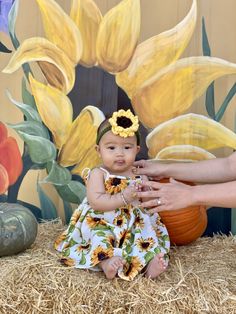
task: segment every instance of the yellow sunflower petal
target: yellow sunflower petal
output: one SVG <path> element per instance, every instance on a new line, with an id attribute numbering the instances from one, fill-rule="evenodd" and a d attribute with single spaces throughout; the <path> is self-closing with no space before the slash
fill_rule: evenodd
<path id="1" fill-rule="evenodd" d="M 79 30 L 75 23 L 72 20 L 54 0 L 36 0 L 39 6 L 42 16 L 46 37 L 52 42 L 64 51 L 74 64 L 78 63 L 81 57 L 83 48 L 81 35 Z"/>
<path id="2" fill-rule="evenodd" d="M 50 86 L 45 85 L 37 81 L 30 75 L 30 84 L 33 95 L 35 99 L 38 111 L 44 123 L 49 129 L 52 132 L 55 144 L 58 149 L 60 149 L 67 139 L 71 128 L 72 124 L 73 109 L 69 98 L 57 89 Z"/>
<path id="3" fill-rule="evenodd" d="M 97 35 L 100 23 L 102 19 L 102 15 L 99 9 L 93 0 L 73 0 L 72 3 L 71 11 L 70 15 L 72 19 L 76 24 L 80 30 L 83 42 L 83 51 L 80 63 L 85 66 L 90 67 L 95 65 L 97 61 L 96 56 L 96 43 Z"/>
<path id="4" fill-rule="evenodd" d="M 152 76 L 163 67 L 178 59 L 187 46 L 195 28 L 197 16 L 197 7 L 196 0 L 194 0 L 191 9 L 185 18 L 173 28 L 149 39 L 138 45 L 135 51 L 132 59 L 127 69 L 117 74 L 116 79 L 117 84 L 124 89 L 129 97 L 131 98 L 135 91 L 141 84 Z"/>
<path id="5" fill-rule="evenodd" d="M 96 136 L 98 125 L 104 120 L 104 116 L 102 112 L 97 108 L 92 106 L 88 106 L 83 109 L 79 115 L 74 121 L 69 135 L 68 140 L 63 147 L 59 155 L 59 163 L 63 166 L 69 166 L 74 165 L 80 162 L 91 148 L 91 147 L 95 147 L 96 140 Z"/>
<path id="6" fill-rule="evenodd" d="M 196 146 L 190 145 L 172 145 L 174 146 L 169 146 L 164 148 L 160 151 L 158 153 L 155 158 L 155 159 L 159 160 L 170 161 L 197 161 L 216 158 L 215 157 L 212 153 L 211 153 L 202 148 Z"/>
<path id="7" fill-rule="evenodd" d="M 31 62 L 36 61 L 40 62 L 40 66 L 45 66 L 45 68 L 50 65 L 50 70 L 46 71 L 43 71 L 45 76 L 50 84 L 67 93 L 72 89 L 75 81 L 75 70 L 73 64 L 63 51 L 53 44 L 44 38 L 35 37 L 25 40 L 19 47 L 13 55 L 8 64 L 3 71 L 5 73 L 12 73 L 18 69 L 19 69 L 21 65 L 27 62 Z"/>
<path id="8" fill-rule="evenodd" d="M 236 64 L 234 64 L 218 58 L 206 57 L 193 57 L 189 58 L 181 59 L 177 61 L 177 62 L 166 67 L 161 70 L 143 84 L 132 99 L 132 104 L 136 113 L 141 121 L 146 127 L 153 128 L 160 123 L 169 119 L 177 116 L 187 110 L 195 99 L 202 95 L 208 85 L 214 80 L 224 75 L 236 73 Z"/>
<path id="9" fill-rule="evenodd" d="M 176 145 L 191 145 L 200 147 L 209 150 L 218 148 L 223 147 L 227 147 L 236 148 L 236 134 L 221 124 L 205 116 L 191 113 L 183 115 L 165 122 L 156 127 L 147 137 L 146 140 L 147 146 L 149 150 L 148 152 L 150 157 L 154 158 L 164 147 Z"/>
<path id="10" fill-rule="evenodd" d="M 128 65 L 131 59 L 137 44 L 140 32 L 140 0 L 123 0 L 116 6 L 109 11 L 104 17 L 100 25 L 97 40 L 97 44 L 96 48 L 97 52 L 97 57 L 99 65 L 109 72 L 116 73 L 124 70 Z"/>
<path id="11" fill-rule="evenodd" d="M 73 174 L 77 174 L 81 176 L 84 169 L 87 168 L 91 169 L 100 164 L 101 164 L 101 159 L 95 149 L 95 145 L 92 145 L 87 151 L 82 158 L 79 163 L 75 166 L 71 172 Z"/>

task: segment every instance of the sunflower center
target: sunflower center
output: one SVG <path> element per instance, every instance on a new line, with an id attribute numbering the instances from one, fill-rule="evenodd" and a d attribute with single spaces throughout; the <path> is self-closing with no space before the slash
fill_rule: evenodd
<path id="1" fill-rule="evenodd" d="M 83 249 L 87 249 L 91 246 L 88 244 L 86 245 L 81 245 L 81 248 Z"/>
<path id="2" fill-rule="evenodd" d="M 132 121 L 128 118 L 124 116 L 120 116 L 122 117 L 117 117 L 117 125 L 122 127 L 125 128 L 130 128 L 128 127 L 132 126 Z"/>
<path id="3" fill-rule="evenodd" d="M 103 252 L 99 252 L 98 255 L 98 260 L 101 261 L 105 259 L 107 259 L 107 254 Z"/>
<path id="4" fill-rule="evenodd" d="M 141 244 L 142 248 L 146 249 L 147 248 L 148 248 L 150 243 L 148 242 L 144 242 Z"/>
<path id="5" fill-rule="evenodd" d="M 113 187 L 114 186 L 118 186 L 121 182 L 121 179 L 119 178 L 114 178 L 112 182 Z"/>
<path id="6" fill-rule="evenodd" d="M 117 222 L 117 226 L 123 225 L 122 224 L 123 220 L 122 219 L 118 219 Z"/>
<path id="7" fill-rule="evenodd" d="M 95 222 L 99 222 L 101 219 L 97 217 L 93 217 L 93 219 Z"/>

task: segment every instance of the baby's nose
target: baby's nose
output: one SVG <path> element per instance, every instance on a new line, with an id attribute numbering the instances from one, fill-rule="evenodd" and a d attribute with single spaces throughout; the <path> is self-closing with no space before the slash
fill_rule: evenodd
<path id="1" fill-rule="evenodd" d="M 119 156 L 124 154 L 124 152 L 123 148 L 118 148 L 117 151 L 117 155 Z"/>

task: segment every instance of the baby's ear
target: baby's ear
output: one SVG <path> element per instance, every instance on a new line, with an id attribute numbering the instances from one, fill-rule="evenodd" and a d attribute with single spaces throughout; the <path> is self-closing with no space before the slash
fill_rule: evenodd
<path id="1" fill-rule="evenodd" d="M 95 145 L 95 150 L 96 150 L 99 155 L 100 153 L 100 149 L 99 145 Z"/>
<path id="2" fill-rule="evenodd" d="M 140 150 L 140 146 L 137 146 L 137 154 Z"/>

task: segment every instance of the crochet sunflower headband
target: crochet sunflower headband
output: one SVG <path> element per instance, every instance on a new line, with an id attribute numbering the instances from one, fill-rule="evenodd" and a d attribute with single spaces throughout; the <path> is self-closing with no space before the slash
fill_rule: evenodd
<path id="1" fill-rule="evenodd" d="M 134 136 L 134 134 L 137 138 L 137 145 L 141 144 L 140 143 L 140 135 L 138 131 L 139 126 L 138 117 L 133 115 L 129 108 L 127 111 L 126 111 L 122 109 L 118 111 L 113 113 L 112 117 L 109 119 L 104 123 L 104 127 L 98 129 L 96 144 L 98 145 L 103 135 L 107 132 L 111 130 L 113 134 L 118 135 L 125 138 L 127 137 Z"/>

